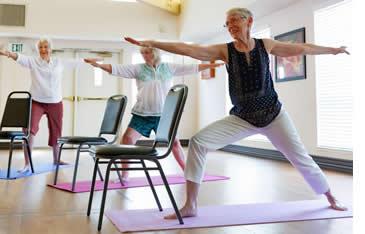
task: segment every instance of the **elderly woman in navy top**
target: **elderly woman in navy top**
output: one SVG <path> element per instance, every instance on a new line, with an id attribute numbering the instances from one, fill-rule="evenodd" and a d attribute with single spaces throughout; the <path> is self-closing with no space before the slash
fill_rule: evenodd
<path id="1" fill-rule="evenodd" d="M 31 83 L 30 92 L 32 95 L 32 109 L 31 118 L 30 137 L 29 142 L 32 149 L 33 140 L 39 129 L 39 123 L 42 116 L 46 115 L 48 120 L 49 136 L 48 145 L 52 147 L 53 151 L 53 161 L 55 165 L 57 162 L 58 151 L 57 138 L 61 137 L 62 129 L 63 108 L 62 99 L 62 85 L 63 69 L 73 69 L 85 63 L 81 60 L 68 60 L 51 57 L 52 47 L 52 41 L 48 38 L 42 38 L 37 41 L 36 47 L 40 56 L 27 56 L 22 54 L 14 53 L 7 51 L 0 51 L 0 55 L 6 56 L 14 60 L 22 66 L 30 70 L 31 78 Z M 24 172 L 29 170 L 29 160 L 28 153 L 25 149 L 25 167 L 20 171 Z M 60 164 L 65 164 L 61 160 Z"/>
<path id="2" fill-rule="evenodd" d="M 96 67 L 98 67 L 116 76 L 136 79 L 137 89 L 138 87 L 137 101 L 132 110 L 132 118 L 125 133 L 122 138 L 121 144 L 130 144 L 134 145 L 141 136 L 150 137 L 152 130 L 156 132 L 159 122 L 165 99 L 168 92 L 172 85 L 172 80 L 173 76 L 179 76 L 197 73 L 203 70 L 223 65 L 223 63 L 219 64 L 203 64 L 181 65 L 161 62 L 159 50 L 152 48 L 142 47 L 140 51 L 145 61 L 143 64 L 130 65 L 108 64 L 99 64 L 95 59 L 86 59 L 85 61 Z M 175 139 L 172 150 L 174 157 L 183 171 L 185 167 L 185 163 L 183 150 L 178 139 Z M 128 171 L 123 171 L 122 178 L 124 181 L 128 181 Z M 126 163 L 123 167 L 129 166 Z"/>
<path id="3" fill-rule="evenodd" d="M 313 55 L 324 54 L 335 54 L 348 53 L 344 47 L 336 48 L 319 46 L 305 43 L 301 44 L 281 42 L 269 39 L 261 39 L 251 38 L 250 32 L 253 22 L 253 16 L 247 8 L 233 8 L 227 12 L 226 25 L 233 41 L 229 43 L 208 46 L 192 45 L 181 43 L 171 43 L 152 41 L 138 41 L 131 38 L 125 38 L 130 42 L 137 45 L 154 47 L 174 53 L 190 56 L 194 58 L 207 61 L 214 60 L 222 60 L 228 63 L 226 67 L 229 75 L 229 89 L 231 100 L 234 106 L 230 112 L 230 115 L 209 125 L 193 136 L 190 142 L 185 173 L 185 177 L 187 181 L 187 200 L 181 211 L 182 217 L 197 216 L 197 199 L 199 187 L 201 183 L 206 163 L 206 155 L 208 151 L 217 149 L 251 135 L 259 133 L 265 135 L 279 151 L 283 153 L 292 164 L 302 175 L 314 191 L 318 194 L 324 194 L 327 198 L 331 207 L 337 210 L 347 209 L 339 203 L 332 194 L 326 177 L 318 166 L 308 154 L 290 117 L 283 107 L 274 88 L 269 68 L 269 54 L 285 57 L 307 54 Z M 164 217 L 167 218 L 177 218 L 174 214 Z"/>

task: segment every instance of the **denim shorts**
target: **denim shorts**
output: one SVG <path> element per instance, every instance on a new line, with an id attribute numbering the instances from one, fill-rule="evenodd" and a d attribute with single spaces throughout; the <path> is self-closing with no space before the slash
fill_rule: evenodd
<path id="1" fill-rule="evenodd" d="M 153 130 L 156 134 L 157 129 L 159 124 L 160 118 L 159 116 L 142 116 L 134 114 L 128 126 L 129 127 L 135 130 L 145 137 L 150 137 L 151 131 Z"/>

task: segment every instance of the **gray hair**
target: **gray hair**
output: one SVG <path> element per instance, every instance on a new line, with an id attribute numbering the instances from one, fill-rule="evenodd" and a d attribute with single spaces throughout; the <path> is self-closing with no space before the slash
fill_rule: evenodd
<path id="1" fill-rule="evenodd" d="M 251 11 L 246 8 L 233 8 L 229 10 L 226 13 L 227 16 L 235 14 L 239 15 L 244 18 L 247 19 L 250 17 L 253 17 L 253 15 Z"/>
<path id="2" fill-rule="evenodd" d="M 53 44 L 51 39 L 47 37 L 41 37 L 36 43 L 36 49 L 39 53 L 39 46 L 41 43 L 45 43 L 45 42 L 47 43 L 50 50 L 54 49 L 53 48 Z"/>
<path id="3" fill-rule="evenodd" d="M 150 50 L 151 50 L 153 54 L 154 58 L 154 62 L 157 64 L 158 63 L 160 63 L 161 59 L 160 52 L 157 48 L 149 47 L 141 47 L 140 50 L 141 54 L 143 51 Z"/>

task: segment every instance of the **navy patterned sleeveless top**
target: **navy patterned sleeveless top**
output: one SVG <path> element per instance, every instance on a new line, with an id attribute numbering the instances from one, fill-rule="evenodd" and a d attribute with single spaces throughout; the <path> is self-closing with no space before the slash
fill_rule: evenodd
<path id="1" fill-rule="evenodd" d="M 278 99 L 278 95 L 274 89 L 271 74 L 269 68 L 270 63 L 268 54 L 261 39 L 254 38 L 255 42 L 255 48 L 249 52 L 250 59 L 250 63 L 249 65 L 244 52 L 239 52 L 235 47 L 233 42 L 227 43 L 229 60 L 226 67 L 229 77 L 229 90 L 231 101 L 234 107 L 230 110 L 230 114 L 237 116 L 257 127 L 265 127 L 273 121 L 279 113 L 282 105 Z"/>

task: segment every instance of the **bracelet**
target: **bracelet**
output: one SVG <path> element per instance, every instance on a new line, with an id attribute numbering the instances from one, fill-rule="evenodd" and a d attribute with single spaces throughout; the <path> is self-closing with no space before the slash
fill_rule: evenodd
<path id="1" fill-rule="evenodd" d="M 7 57 L 10 58 L 10 52 L 8 50 L 7 55 Z"/>

